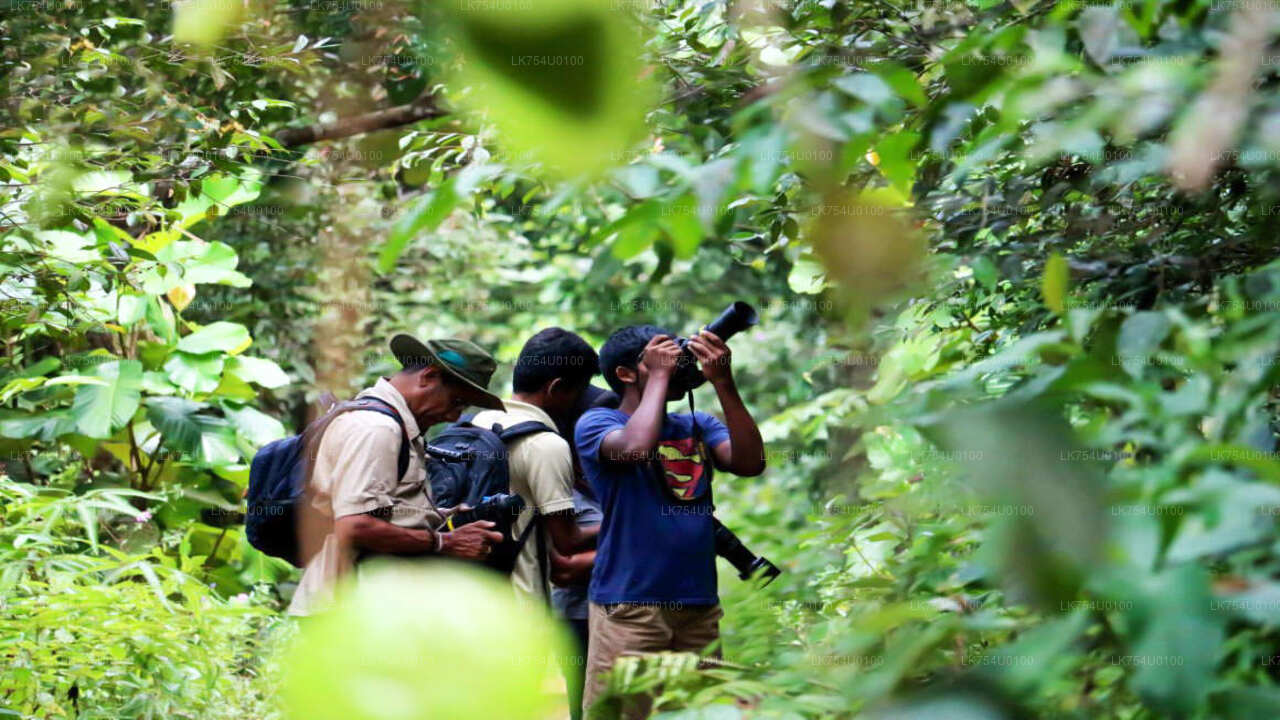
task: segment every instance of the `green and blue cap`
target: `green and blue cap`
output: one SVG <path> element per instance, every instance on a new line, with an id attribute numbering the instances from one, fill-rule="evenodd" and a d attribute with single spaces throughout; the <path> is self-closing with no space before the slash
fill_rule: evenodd
<path id="1" fill-rule="evenodd" d="M 496 360 L 486 351 L 474 343 L 459 339 L 429 339 L 425 343 L 407 334 L 399 334 L 390 339 L 390 349 L 400 363 L 405 367 L 420 365 L 427 361 L 439 367 L 455 379 L 475 391 L 471 402 L 474 406 L 489 409 L 505 410 L 503 403 L 496 395 L 488 391 L 487 387 L 497 367 Z"/>

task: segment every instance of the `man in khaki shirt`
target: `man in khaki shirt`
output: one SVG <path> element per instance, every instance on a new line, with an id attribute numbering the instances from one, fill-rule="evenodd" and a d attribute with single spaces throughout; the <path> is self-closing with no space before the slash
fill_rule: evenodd
<path id="1" fill-rule="evenodd" d="M 395 410 L 405 429 L 394 419 L 374 410 L 353 410 L 334 418 L 322 434 L 310 478 L 308 512 L 302 513 L 301 546 L 309 559 L 288 611 L 292 615 L 308 615 L 323 609 L 330 600 L 335 581 L 348 570 L 359 553 L 410 555 L 436 554 L 474 560 L 482 559 L 502 537 L 487 520 L 469 524 L 448 532 L 438 532 L 444 518 L 433 502 L 425 478 L 425 454 L 421 433 L 435 423 L 456 421 L 466 406 L 502 409 L 501 400 L 485 390 L 497 363 L 477 345 L 461 340 L 428 340 L 425 344 L 403 333 L 392 339 L 390 347 L 404 369 L 358 394 Z M 409 442 L 409 462 L 404 476 L 397 476 L 401 445 Z"/>
<path id="2" fill-rule="evenodd" d="M 514 440 L 508 448 L 508 466 L 511 492 L 522 496 L 526 505 L 513 527 L 513 536 L 518 538 L 537 513 L 540 518 L 539 538 L 531 535 L 522 548 L 512 573 L 513 586 L 527 597 L 548 604 L 550 556 L 539 559 L 537 549 L 552 550 L 561 555 L 570 555 L 594 547 L 596 528 L 579 528 L 573 518 L 574 467 L 569 443 L 556 432 L 556 419 L 570 417 L 593 376 L 598 372 L 598 356 L 588 343 L 576 334 L 559 328 L 548 328 L 534 335 L 523 347 L 513 374 L 513 398 L 506 402 L 506 411 L 483 411 L 474 417 L 471 422 L 480 427 L 491 427 L 496 424 L 506 427 L 531 420 L 545 424 L 550 431 L 526 435 Z"/>

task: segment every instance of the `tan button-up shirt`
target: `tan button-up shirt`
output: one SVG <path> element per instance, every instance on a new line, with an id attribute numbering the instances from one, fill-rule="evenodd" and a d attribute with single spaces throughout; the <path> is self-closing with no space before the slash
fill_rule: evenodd
<path id="1" fill-rule="evenodd" d="M 486 410 L 477 414 L 472 421 L 476 426 L 488 428 L 496 423 L 506 427 L 532 420 L 546 425 L 550 430 L 518 438 L 509 447 L 508 464 L 511 492 L 524 498 L 526 506 L 513 527 L 513 534 L 517 539 L 532 519 L 534 510 L 546 514 L 573 509 L 572 489 L 574 480 L 572 457 L 568 443 L 556 431 L 556 424 L 545 411 L 534 405 L 514 400 L 504 400 L 507 411 Z M 549 578 L 540 574 L 537 553 L 538 539 L 531 534 L 518 557 L 511 576 L 514 587 L 523 593 L 524 597 L 542 602 Z M 544 547 L 551 547 L 544 527 L 539 530 L 543 533 Z"/>
<path id="2" fill-rule="evenodd" d="M 357 397 L 371 396 L 387 402 L 399 413 L 411 443 L 407 470 L 403 477 L 397 477 L 399 452 L 404 436 L 394 419 L 375 411 L 350 411 L 334 419 L 322 435 L 312 477 L 312 509 L 330 522 L 324 524 L 331 529 L 332 520 L 346 516 L 380 511 L 395 525 L 412 529 L 437 528 L 443 520 L 431 500 L 429 484 L 425 482 L 425 454 L 419 428 L 403 397 L 386 379 L 380 379 L 374 386 L 361 392 Z M 308 615 L 321 609 L 330 601 L 334 583 L 340 575 L 350 569 L 352 561 L 349 550 L 340 546 L 331 532 L 324 539 L 321 549 L 306 566 L 288 611 L 292 615 Z"/>

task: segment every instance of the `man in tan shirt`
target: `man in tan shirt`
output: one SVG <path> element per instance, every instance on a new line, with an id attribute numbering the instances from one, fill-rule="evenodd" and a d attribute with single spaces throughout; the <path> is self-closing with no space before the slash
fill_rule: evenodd
<path id="1" fill-rule="evenodd" d="M 466 406 L 503 409 L 501 401 L 486 389 L 497 363 L 480 347 L 463 340 L 428 340 L 425 344 L 403 333 L 393 338 L 389 346 L 404 368 L 390 378 L 384 378 L 358 395 L 393 409 L 401 422 L 374 410 L 353 410 L 336 417 L 323 432 L 310 478 L 308 512 L 302 513 L 301 545 L 305 557 L 310 557 L 288 611 L 292 615 L 308 615 L 323 609 L 330 600 L 335 581 L 350 568 L 358 554 L 440 555 L 473 560 L 483 559 L 502 535 L 490 530 L 494 523 L 483 521 L 462 526 L 451 532 L 438 532 L 444 516 L 433 503 L 425 476 L 426 461 L 421 433 L 435 423 L 456 421 Z M 409 443 L 409 462 L 404 476 L 397 476 L 402 443 Z"/>
<path id="2" fill-rule="evenodd" d="M 508 451 L 509 491 L 525 499 L 525 508 L 513 526 L 513 536 L 518 538 L 537 513 L 541 525 L 522 547 L 511 576 L 514 587 L 527 597 L 548 605 L 551 560 L 547 553 L 552 549 L 561 555 L 570 555 L 594 547 L 595 528 L 578 528 L 573 515 L 574 468 L 570 445 L 556 431 L 556 420 L 571 416 L 592 377 L 598 372 L 598 357 L 593 348 L 578 335 L 560 328 L 548 328 L 534 335 L 523 347 L 513 374 L 513 394 L 504 411 L 491 410 L 478 413 L 471 422 L 480 427 L 491 427 L 496 424 L 506 427 L 531 420 L 544 424 L 550 431 L 526 435 L 511 442 Z"/>

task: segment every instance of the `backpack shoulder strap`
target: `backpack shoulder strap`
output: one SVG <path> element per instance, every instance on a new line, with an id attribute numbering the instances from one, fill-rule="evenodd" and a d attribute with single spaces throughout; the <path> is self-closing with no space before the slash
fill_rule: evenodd
<path id="1" fill-rule="evenodd" d="M 393 418 L 401 430 L 402 440 L 398 455 L 398 466 L 397 480 L 402 479 L 407 471 L 410 458 L 410 444 L 405 424 L 398 411 L 389 403 L 376 397 L 365 396 L 340 404 L 333 412 L 334 416 L 348 412 L 360 410 L 372 411 Z"/>
<path id="2" fill-rule="evenodd" d="M 499 437 L 504 443 L 508 443 L 514 440 L 524 436 L 553 430 L 538 420 L 531 420 L 518 423 L 506 428 L 502 428 L 498 433 Z"/>

